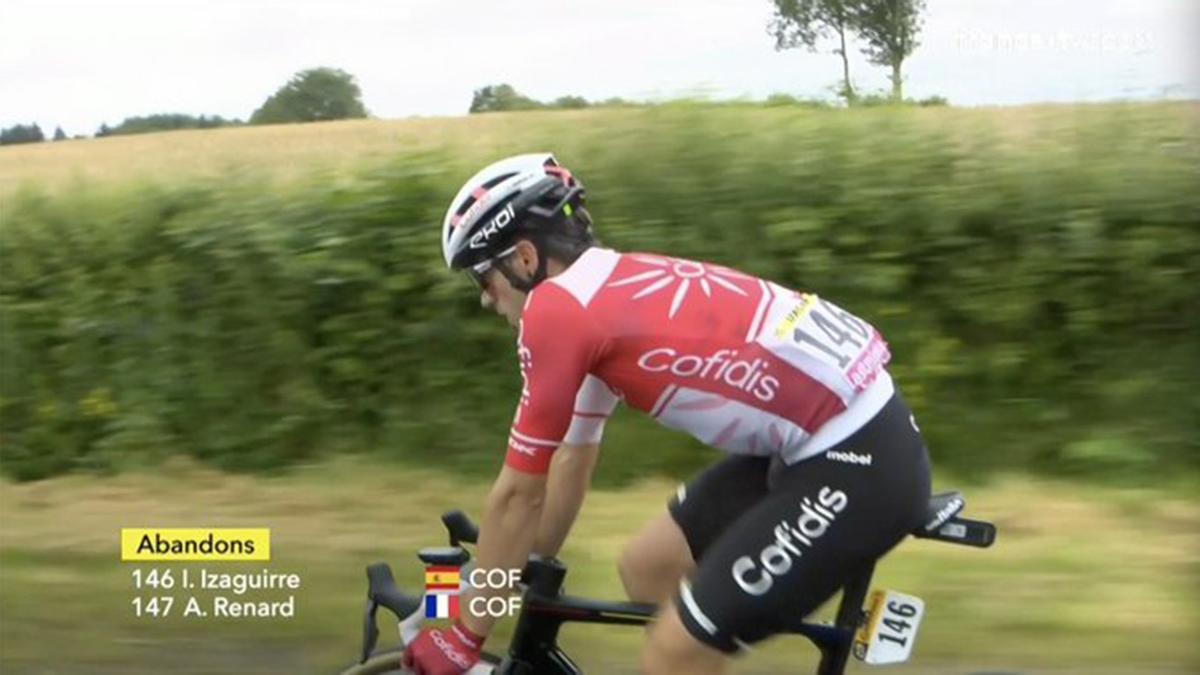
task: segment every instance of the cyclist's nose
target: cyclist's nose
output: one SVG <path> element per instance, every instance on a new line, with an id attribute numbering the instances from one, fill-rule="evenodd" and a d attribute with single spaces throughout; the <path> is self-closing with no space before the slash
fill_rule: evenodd
<path id="1" fill-rule="evenodd" d="M 495 303 L 494 299 L 488 291 L 485 289 L 480 292 L 480 303 L 482 308 L 487 309 L 491 309 Z"/>

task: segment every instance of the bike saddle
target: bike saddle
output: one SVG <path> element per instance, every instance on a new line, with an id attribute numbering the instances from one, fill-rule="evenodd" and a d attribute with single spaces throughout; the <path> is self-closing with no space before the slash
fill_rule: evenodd
<path id="1" fill-rule="evenodd" d="M 951 491 L 931 496 L 922 523 L 911 532 L 914 537 L 982 548 L 990 547 L 996 539 L 996 527 L 992 523 L 964 518 L 959 516 L 966 504 L 961 492 Z"/>
<path id="2" fill-rule="evenodd" d="M 951 491 L 931 496 L 921 528 L 926 533 L 936 531 L 958 514 L 965 508 L 965 500 L 960 491 Z"/>

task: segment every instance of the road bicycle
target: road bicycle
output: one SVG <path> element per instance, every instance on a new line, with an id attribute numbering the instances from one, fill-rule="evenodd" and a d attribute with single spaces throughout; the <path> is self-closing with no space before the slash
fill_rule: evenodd
<path id="1" fill-rule="evenodd" d="M 603 601 L 563 594 L 566 566 L 557 559 L 530 560 L 521 574 L 522 599 L 515 629 L 505 654 L 486 653 L 468 675 L 580 675 L 584 671 L 557 645 L 557 637 L 564 622 L 642 626 L 650 622 L 657 606 L 643 603 Z M 806 636 L 821 652 L 816 675 L 842 675 L 851 655 L 867 664 L 878 665 L 908 661 L 925 610 L 921 599 L 891 590 L 868 591 L 875 566 L 873 562 L 856 572 L 842 588 L 842 596 L 833 623 L 809 623 L 801 617 L 783 633 Z M 407 593 L 397 587 L 389 564 L 377 563 L 367 567 L 368 586 L 360 661 L 342 671 L 342 675 L 377 675 L 406 673 L 399 663 L 403 649 L 417 636 L 425 619 L 425 596 Z M 996 527 L 992 523 L 959 517 L 966 503 L 960 491 L 932 495 L 924 522 L 910 534 L 915 537 L 981 548 L 990 547 L 996 539 Z M 449 546 L 420 549 L 417 557 L 428 566 L 463 567 L 472 556 L 463 545 L 477 543 L 478 529 L 462 511 L 449 511 L 441 517 L 449 535 Z M 376 651 L 379 634 L 376 614 L 381 607 L 394 614 L 399 622 L 400 645 Z"/>

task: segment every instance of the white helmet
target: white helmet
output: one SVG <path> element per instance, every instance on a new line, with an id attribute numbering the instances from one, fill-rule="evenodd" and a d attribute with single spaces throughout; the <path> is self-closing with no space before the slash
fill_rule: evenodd
<path id="1" fill-rule="evenodd" d="M 493 258 L 510 246 L 517 234 L 536 234 L 552 231 L 583 205 L 585 194 L 582 184 L 549 153 L 535 153 L 510 157 L 491 164 L 471 177 L 457 193 L 445 215 L 442 231 L 442 245 L 445 262 L 450 269 L 465 269 Z"/>

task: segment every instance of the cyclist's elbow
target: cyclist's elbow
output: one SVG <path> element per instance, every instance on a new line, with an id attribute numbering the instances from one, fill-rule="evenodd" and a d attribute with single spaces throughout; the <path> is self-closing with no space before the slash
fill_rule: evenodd
<path id="1" fill-rule="evenodd" d="M 506 510 L 515 509 L 523 511 L 540 511 L 545 500 L 546 492 L 546 479 L 544 475 L 524 473 L 505 466 L 489 494 L 489 506 L 502 508 Z"/>

